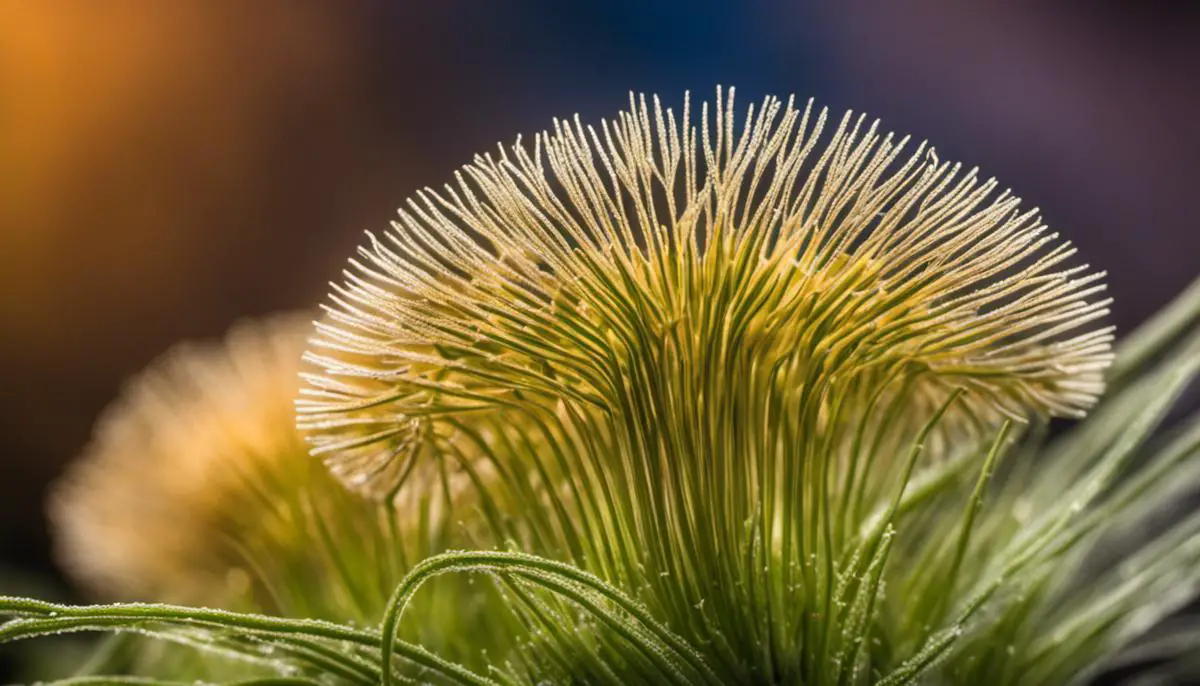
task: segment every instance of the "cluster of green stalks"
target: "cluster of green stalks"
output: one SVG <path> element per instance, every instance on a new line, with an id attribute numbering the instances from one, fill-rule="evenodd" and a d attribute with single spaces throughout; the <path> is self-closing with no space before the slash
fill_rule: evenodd
<path id="1" fill-rule="evenodd" d="M 440 191 L 423 190 L 402 209 L 393 229 L 362 247 L 305 344 L 308 327 L 276 321 L 158 370 L 112 414 L 91 451 L 59 491 L 54 508 L 71 568 L 103 594 L 152 602 L 74 607 L 18 598 L 0 598 L 0 642 L 82 630 L 136 634 L 134 677 L 73 676 L 71 683 L 166 682 L 540 684 L 1059 684 L 1085 681 L 1126 662 L 1147 662 L 1146 678 L 1169 679 L 1195 666 L 1183 659 L 1200 637 L 1188 622 L 1165 622 L 1200 591 L 1200 516 L 1176 509 L 1200 483 L 1200 418 L 1166 419 L 1200 367 L 1200 283 L 1122 344 L 1113 356 L 1101 275 L 1073 262 L 1073 250 L 994 183 L 849 115 L 831 123 L 825 113 L 769 98 L 738 117 L 732 95 L 718 92 L 715 106 L 675 113 L 643 98 L 595 130 L 576 121 L 477 159 Z M 291 418 L 323 463 L 309 462 Z M 1081 418 L 1090 419 L 1051 432 L 1052 417 Z M 177 550 L 145 544 L 169 535 L 183 542 Z M 305 383 L 292 406 L 297 372 Z"/>

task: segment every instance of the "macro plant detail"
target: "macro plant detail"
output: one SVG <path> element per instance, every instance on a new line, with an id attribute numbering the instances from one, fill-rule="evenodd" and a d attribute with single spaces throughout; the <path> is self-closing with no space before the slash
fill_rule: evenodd
<path id="1" fill-rule="evenodd" d="M 1074 250 L 998 185 L 849 113 L 841 118 L 772 98 L 740 111 L 720 89 L 714 103 L 676 113 L 642 97 L 610 123 L 556 122 L 552 131 L 478 157 L 441 190 L 425 189 L 406 204 L 392 230 L 369 239 L 333 291 L 308 347 L 294 416 L 325 470 L 290 456 L 277 468 L 244 476 L 259 512 L 286 511 L 278 527 L 204 525 L 195 535 L 224 537 L 264 558 L 241 569 L 249 588 L 285 588 L 292 602 L 221 603 L 227 610 L 136 604 L 76 608 L 5 598 L 4 640 L 72 630 L 148 631 L 293 680 L 328 682 L 751 684 L 1058 684 L 1084 680 L 1132 655 L 1150 655 L 1175 670 L 1195 633 L 1160 624 L 1200 591 L 1200 516 L 1161 519 L 1200 482 L 1200 423 L 1193 417 L 1159 428 L 1200 365 L 1200 291 L 1195 287 L 1113 353 L 1101 274 L 1074 262 Z M 78 504 L 62 509 L 81 572 L 162 587 L 145 600 L 208 603 L 190 590 L 221 586 L 160 574 L 165 554 L 139 569 L 119 546 L 148 526 L 130 521 L 116 536 L 86 530 L 100 519 Z M 145 482 L 97 464 L 94 501 L 119 508 L 121 490 Z M 314 530 L 323 558 L 293 561 L 278 543 Z M 245 509 L 221 501 L 174 503 L 191 511 L 236 516 Z M 1047 439 L 1051 417 L 1079 418 L 1098 404 L 1094 417 Z M 190 427 L 201 417 L 148 416 L 151 427 Z M 205 565 L 219 559 L 201 538 L 183 546 Z M 228 471 L 243 476 L 255 450 L 238 448 Z M 150 452 L 163 464 L 186 468 L 189 453 Z M 220 377 L 205 387 L 236 394 L 244 380 Z"/>

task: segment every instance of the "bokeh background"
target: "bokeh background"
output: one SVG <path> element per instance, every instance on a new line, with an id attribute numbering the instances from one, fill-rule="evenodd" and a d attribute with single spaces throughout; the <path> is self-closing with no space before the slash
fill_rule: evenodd
<path id="1" fill-rule="evenodd" d="M 887 128 L 936 141 L 940 156 L 974 163 L 1041 208 L 1049 222 L 1109 276 L 1117 325 L 1126 332 L 1200 273 L 1200 19 L 1190 3 L 964 2 L 960 0 L 799 2 L 493 0 L 426 2 L 395 0 L 0 0 L 0 459 L 0 566 L 6 579 L 25 577 L 71 593 L 54 571 L 41 503 L 46 486 L 87 442 L 96 414 L 117 394 L 122 381 L 180 338 L 217 337 L 238 317 L 313 305 L 367 230 L 385 228 L 395 209 L 416 187 L 441 184 L 474 153 L 547 127 L 554 116 L 580 115 L 592 122 L 625 106 L 629 90 L 656 92 L 677 106 L 685 89 L 709 98 L 716 84 L 736 85 L 743 105 L 766 94 L 810 96 L 836 110 L 851 108 L 882 118 Z"/>

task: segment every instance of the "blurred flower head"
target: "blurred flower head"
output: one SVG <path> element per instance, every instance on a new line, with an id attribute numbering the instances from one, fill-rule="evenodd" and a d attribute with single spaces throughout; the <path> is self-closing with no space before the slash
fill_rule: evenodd
<path id="1" fill-rule="evenodd" d="M 237 325 L 221 343 L 179 344 L 134 380 L 98 424 L 92 444 L 56 487 L 51 506 L 61 559 L 72 574 L 105 597 L 191 603 L 361 621 L 377 616 L 391 587 L 415 557 L 443 547 L 451 526 L 448 496 L 465 491 L 463 477 L 449 478 L 444 489 L 435 470 L 427 469 L 389 504 L 367 502 L 346 490 L 309 456 L 295 429 L 292 405 L 310 322 L 302 316 L 281 316 Z"/>

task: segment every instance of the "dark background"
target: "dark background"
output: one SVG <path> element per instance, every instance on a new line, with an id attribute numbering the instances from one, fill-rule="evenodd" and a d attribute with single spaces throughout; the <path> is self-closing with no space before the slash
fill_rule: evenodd
<path id="1" fill-rule="evenodd" d="M 1011 2 L 1000 8 L 953 0 L 909 2 L 773 2 L 500 0 L 466 2 L 264 0 L 0 0 L 0 460 L 0 571 L 56 582 L 42 510 L 43 489 L 86 443 L 95 417 L 129 377 L 177 339 L 219 336 L 235 318 L 315 304 L 367 229 L 380 230 L 414 188 L 440 184 L 473 154 L 549 126 L 551 118 L 579 113 L 592 122 L 625 106 L 628 90 L 656 92 L 678 106 L 686 88 L 698 99 L 711 97 L 715 84 L 735 85 L 743 106 L 768 94 L 810 96 L 838 111 L 850 108 L 883 118 L 885 128 L 935 141 L 940 157 L 979 165 L 1029 201 L 1098 268 L 1108 269 L 1117 325 L 1126 332 L 1200 273 L 1200 22 L 1184 4 Z"/>

